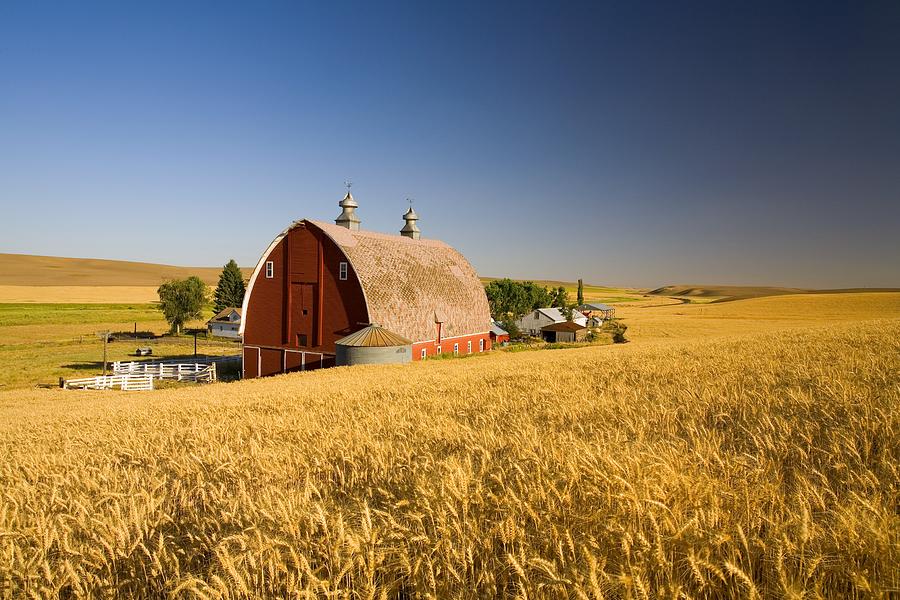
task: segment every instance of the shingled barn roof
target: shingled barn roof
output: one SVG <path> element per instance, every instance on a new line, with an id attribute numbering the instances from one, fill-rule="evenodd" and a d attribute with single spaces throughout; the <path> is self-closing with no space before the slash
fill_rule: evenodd
<path id="1" fill-rule="evenodd" d="M 474 269 L 458 251 L 441 241 L 425 239 L 413 239 L 401 236 L 349 229 L 326 222 L 306 221 L 321 230 L 338 245 L 347 257 L 360 281 L 368 306 L 370 320 L 395 333 L 415 341 L 433 340 L 437 334 L 436 320 L 442 321 L 442 338 L 488 332 L 491 327 L 491 317 L 483 285 Z"/>

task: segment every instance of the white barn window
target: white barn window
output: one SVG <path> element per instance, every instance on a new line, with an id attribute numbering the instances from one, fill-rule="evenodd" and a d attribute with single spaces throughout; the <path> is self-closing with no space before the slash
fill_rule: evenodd
<path id="1" fill-rule="evenodd" d="M 339 280 L 348 280 L 348 262 L 340 262 L 339 267 Z"/>
<path id="2" fill-rule="evenodd" d="M 442 350 L 440 345 L 439 344 L 436 348 L 436 354 L 439 355 L 442 353 Z"/>
<path id="3" fill-rule="evenodd" d="M 479 352 L 484 352 L 485 344 L 485 342 L 483 338 L 482 337 L 479 341 Z"/>
<path id="4" fill-rule="evenodd" d="M 457 343 L 455 343 L 453 347 L 453 353 L 454 355 L 458 355 L 459 353 L 459 344 Z"/>
<path id="5" fill-rule="evenodd" d="M 265 264 L 265 277 L 268 278 L 273 278 L 274 276 L 274 265 L 273 261 L 267 261 Z"/>
<path id="6" fill-rule="evenodd" d="M 425 359 L 427 355 L 427 352 L 425 348 L 422 348 L 421 351 L 421 359 Z"/>
<path id="7" fill-rule="evenodd" d="M 472 343 L 473 342 L 469 341 L 467 343 L 467 354 L 471 354 L 472 352 Z"/>

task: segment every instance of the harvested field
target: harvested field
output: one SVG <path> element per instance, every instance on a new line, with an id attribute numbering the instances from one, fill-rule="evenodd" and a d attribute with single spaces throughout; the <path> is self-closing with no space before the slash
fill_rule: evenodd
<path id="1" fill-rule="evenodd" d="M 0 303 L 76 303 L 80 304 L 93 303 L 103 304 L 108 303 L 135 304 L 157 302 L 158 298 L 157 290 L 159 286 L 132 286 L 118 285 L 96 286 L 54 286 L 0 285 Z"/>
<path id="2" fill-rule="evenodd" d="M 56 257 L 0 253 L 0 286 L 62 286 L 66 287 L 115 286 L 157 287 L 165 280 L 196 275 L 209 285 L 215 285 L 221 272 L 221 267 L 186 267 L 137 262 L 99 259 Z M 251 269 L 244 269 L 245 277 L 249 277 Z M 41 301 L 52 301 L 46 298 Z"/>
<path id="3" fill-rule="evenodd" d="M 617 314 L 629 327 L 628 338 L 637 343 L 658 343 L 670 340 L 692 340 L 728 337 L 764 331 L 776 333 L 823 323 L 840 323 L 900 316 L 900 292 L 868 292 L 864 293 L 844 293 L 783 295 L 712 304 L 679 304 L 669 299 L 660 299 L 653 305 L 632 304 L 617 307 Z"/>

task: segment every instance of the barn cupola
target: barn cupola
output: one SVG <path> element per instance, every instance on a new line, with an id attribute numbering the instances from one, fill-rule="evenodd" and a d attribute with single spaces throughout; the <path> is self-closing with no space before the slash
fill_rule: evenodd
<path id="1" fill-rule="evenodd" d="M 404 227 L 401 229 L 400 234 L 405 237 L 413 239 L 420 239 L 420 230 L 417 225 L 418 216 L 410 205 L 409 209 L 407 211 L 403 216 L 405 223 Z"/>
<path id="2" fill-rule="evenodd" d="M 359 230 L 361 221 L 355 212 L 358 205 L 348 189 L 348 191 L 344 198 L 339 202 L 339 206 L 342 208 L 342 212 L 335 221 L 336 224 L 351 230 Z"/>

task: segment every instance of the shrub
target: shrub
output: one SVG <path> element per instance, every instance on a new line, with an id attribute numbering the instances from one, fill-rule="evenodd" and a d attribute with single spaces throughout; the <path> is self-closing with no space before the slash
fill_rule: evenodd
<path id="1" fill-rule="evenodd" d="M 612 336 L 613 343 L 624 343 L 628 341 L 625 337 L 625 331 L 627 330 L 627 326 L 619 319 L 609 319 L 603 325 L 600 331 L 610 333 Z"/>

